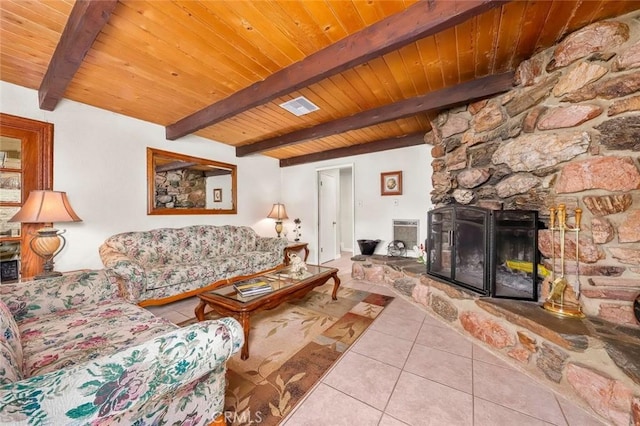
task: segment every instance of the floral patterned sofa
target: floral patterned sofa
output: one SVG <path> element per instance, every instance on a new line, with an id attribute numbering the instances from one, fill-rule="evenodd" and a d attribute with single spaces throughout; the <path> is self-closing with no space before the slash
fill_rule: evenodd
<path id="1" fill-rule="evenodd" d="M 284 257 L 283 252 L 288 242 L 283 238 L 259 237 L 252 228 L 245 226 L 230 226 L 197 225 L 181 228 L 164 228 L 147 231 L 122 233 L 109 237 L 99 248 L 100 256 L 105 266 L 111 270 L 124 282 L 126 296 L 129 300 L 142 306 L 163 304 L 191 296 L 204 291 L 214 288 L 213 283 L 224 279 L 252 274 L 273 268 L 283 263 Z"/>
<path id="2" fill-rule="evenodd" d="M 117 287 L 104 270 L 71 273 L 62 277 L 0 286 L 0 424 L 23 425 L 101 425 L 209 424 L 214 421 L 223 422 L 226 360 L 243 345 L 243 329 L 232 317 L 202 322 L 180 328 L 121 298 Z"/>

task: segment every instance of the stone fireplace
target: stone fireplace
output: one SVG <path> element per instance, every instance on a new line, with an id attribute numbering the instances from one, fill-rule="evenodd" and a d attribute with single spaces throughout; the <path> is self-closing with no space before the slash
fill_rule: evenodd
<path id="1" fill-rule="evenodd" d="M 566 238 L 566 272 L 571 285 L 565 297 L 578 299 L 586 314 L 633 327 L 640 327 L 633 314 L 632 302 L 640 292 L 640 95 L 640 25 L 636 14 L 622 19 L 597 23 L 570 35 L 554 48 L 541 52 L 520 65 L 516 74 L 516 87 L 508 93 L 439 114 L 425 140 L 432 145 L 433 188 L 432 201 L 439 206 L 454 203 L 500 209 L 536 210 L 548 226 L 549 208 L 564 203 L 571 214 L 579 206 L 584 212 L 579 241 L 579 259 L 575 258 L 575 239 Z M 550 231 L 541 230 L 539 234 L 539 247 L 546 267 L 557 272 L 560 265 L 551 265 L 552 251 L 559 253 L 560 246 L 559 235 L 552 243 Z M 548 286 L 542 286 L 542 299 Z"/>
<path id="2" fill-rule="evenodd" d="M 588 409 L 598 415 L 607 424 L 640 426 L 640 325 L 633 313 L 633 301 L 640 293 L 640 15 L 637 11 L 618 19 L 596 23 L 572 33 L 554 47 L 538 53 L 518 66 L 513 89 L 504 94 L 439 113 L 432 123 L 433 130 L 424 137 L 432 147 L 432 200 L 435 206 L 476 206 L 494 210 L 534 210 L 543 224 L 537 234 L 542 266 L 559 274 L 560 235 L 549 232 L 550 208 L 565 204 L 571 222 L 576 208 L 584 210 L 578 239 L 571 233 L 564 238 L 567 287 L 563 297 L 580 304 L 587 317 L 583 320 L 557 318 L 539 307 L 549 291 L 549 280 L 541 283 L 538 301 L 505 300 L 483 297 L 427 275 L 425 266 L 412 259 L 401 260 L 374 256 L 354 261 L 353 276 L 392 286 L 397 292 L 425 308 L 446 323 Z"/>

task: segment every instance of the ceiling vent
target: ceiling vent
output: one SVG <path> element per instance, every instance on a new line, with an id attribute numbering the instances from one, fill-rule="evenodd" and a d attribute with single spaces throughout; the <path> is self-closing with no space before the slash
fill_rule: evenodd
<path id="1" fill-rule="evenodd" d="M 301 96 L 281 104 L 279 105 L 296 116 L 300 116 L 308 114 L 314 111 L 319 110 L 319 107 L 314 104 L 303 96 Z"/>

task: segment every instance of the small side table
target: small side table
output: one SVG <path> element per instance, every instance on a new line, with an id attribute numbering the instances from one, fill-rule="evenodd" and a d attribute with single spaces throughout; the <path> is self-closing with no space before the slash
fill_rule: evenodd
<path id="1" fill-rule="evenodd" d="M 288 258 L 289 253 L 296 253 L 304 250 L 304 256 L 303 260 L 306 262 L 309 254 L 308 243 L 304 242 L 293 242 L 289 242 L 289 243 L 284 249 L 284 264 L 287 265 L 289 264 L 289 256 Z"/>

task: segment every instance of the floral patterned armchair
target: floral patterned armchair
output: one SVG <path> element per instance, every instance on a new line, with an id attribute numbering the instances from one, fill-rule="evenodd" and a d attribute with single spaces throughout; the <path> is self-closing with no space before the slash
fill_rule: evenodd
<path id="1" fill-rule="evenodd" d="M 226 360 L 243 345 L 243 330 L 237 321 L 231 318 L 203 322 L 180 328 L 121 298 L 118 289 L 104 270 L 78 272 L 57 278 L 0 286 L 0 424 L 23 425 L 110 424 L 135 425 L 178 424 L 198 425 L 220 420 L 223 412 Z"/>
<path id="2" fill-rule="evenodd" d="M 163 304 L 191 296 L 214 288 L 213 284 L 222 280 L 238 276 L 249 275 L 274 268 L 283 263 L 284 257 L 283 253 L 287 243 L 286 238 L 260 237 L 252 228 L 245 226 L 230 226 L 196 225 L 180 228 L 163 228 L 147 231 L 122 233 L 109 237 L 99 248 L 100 256 L 104 265 L 112 271 L 122 282 L 127 299 L 142 306 Z"/>

